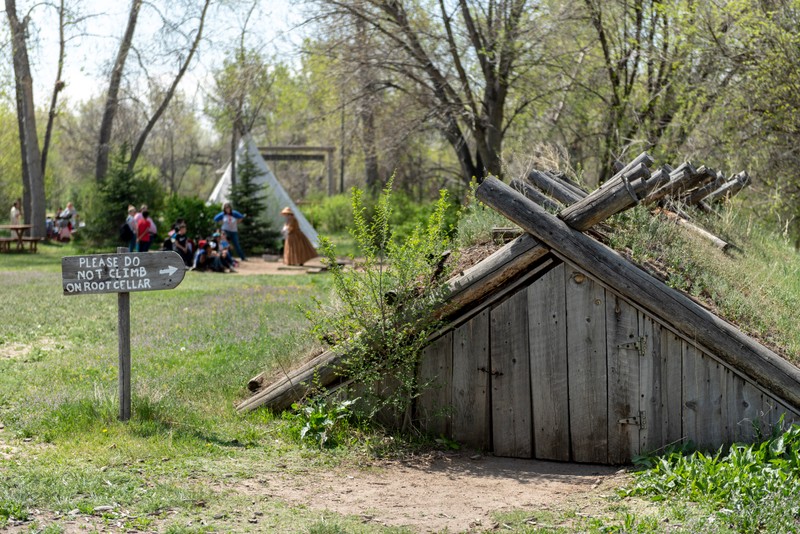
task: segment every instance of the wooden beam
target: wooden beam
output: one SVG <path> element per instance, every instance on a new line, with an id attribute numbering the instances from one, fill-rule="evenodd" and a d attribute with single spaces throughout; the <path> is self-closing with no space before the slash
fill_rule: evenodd
<path id="1" fill-rule="evenodd" d="M 578 194 L 558 180 L 554 179 L 542 172 L 537 170 L 532 170 L 527 177 L 530 182 L 544 193 L 565 205 L 570 205 L 578 201 L 586 195 Z"/>
<path id="2" fill-rule="evenodd" d="M 302 398 L 312 389 L 314 380 L 323 385 L 329 385 L 339 377 L 337 368 L 341 361 L 342 356 L 334 351 L 329 350 L 313 358 L 300 367 L 292 370 L 263 390 L 241 402 L 236 408 L 238 412 L 248 412 L 261 406 L 266 405 L 275 411 L 279 411 L 290 407 L 292 403 Z"/>
<path id="3" fill-rule="evenodd" d="M 662 181 L 665 171 L 658 170 L 656 175 L 652 176 L 643 162 L 637 166 L 625 172 L 624 178 L 606 188 L 600 189 L 578 202 L 566 208 L 559 213 L 558 217 L 576 230 L 584 231 L 613 215 L 637 204 L 656 184 Z"/>
<path id="4" fill-rule="evenodd" d="M 668 196 L 673 196 L 684 190 L 688 184 L 695 180 L 698 174 L 698 170 L 693 167 L 691 163 L 685 162 L 679 166 L 670 173 L 670 180 L 647 196 L 644 202 L 648 204 L 657 202 Z"/>
<path id="5" fill-rule="evenodd" d="M 734 196 L 750 183 L 750 176 L 746 171 L 742 171 L 703 199 L 706 202 L 716 202 L 728 199 Z"/>
<path id="6" fill-rule="evenodd" d="M 450 315 L 457 310 L 464 308 L 481 299 L 509 280 L 524 272 L 535 262 L 546 255 L 550 251 L 527 233 L 510 242 L 482 261 L 447 281 L 447 300 L 438 314 L 442 317 Z"/>
<path id="7" fill-rule="evenodd" d="M 589 193 L 576 182 L 567 177 L 564 173 L 560 172 L 548 171 L 544 171 L 544 174 L 557 181 L 561 183 L 570 189 L 576 194 L 582 197 L 586 196 Z"/>
<path id="8" fill-rule="evenodd" d="M 550 211 L 557 212 L 564 208 L 564 205 L 556 200 L 552 199 L 529 184 L 523 181 L 514 178 L 510 183 L 511 187 L 522 193 L 528 198 Z"/>
<path id="9" fill-rule="evenodd" d="M 725 241 L 708 231 L 696 225 L 679 214 L 665 209 L 659 210 L 664 216 L 698 236 L 707 241 L 715 247 L 723 251 L 728 251 L 732 246 L 731 244 Z"/>
<path id="10" fill-rule="evenodd" d="M 614 251 L 573 229 L 494 177 L 487 177 L 476 191 L 477 198 L 498 211 L 530 233 L 544 245 L 551 248 L 597 278 L 604 284 L 677 330 L 688 339 L 698 343 L 721 360 L 756 382 L 762 387 L 789 402 L 794 410 L 800 407 L 800 370 L 782 358 L 679 292 L 670 288 L 629 262 Z"/>

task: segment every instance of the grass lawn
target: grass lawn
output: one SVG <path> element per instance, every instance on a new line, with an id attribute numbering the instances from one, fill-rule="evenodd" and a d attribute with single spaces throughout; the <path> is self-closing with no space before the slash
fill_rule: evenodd
<path id="1" fill-rule="evenodd" d="M 244 395 L 247 378 L 291 361 L 313 347 L 301 307 L 313 295 L 327 295 L 329 278 L 305 275 L 286 277 L 220 275 L 190 272 L 175 290 L 131 294 L 132 419 L 127 425 L 117 421 L 117 306 L 115 294 L 64 297 L 61 290 L 60 257 L 77 253 L 70 245 L 41 245 L 39 254 L 6 254 L 0 256 L 0 282 L 4 292 L 0 304 L 0 425 L 0 531 L 10 518 L 35 518 L 34 510 L 44 510 L 50 532 L 63 532 L 65 520 L 91 516 L 93 526 L 178 532 L 212 531 L 279 531 L 314 530 L 320 515 L 228 489 L 240 480 L 277 469 L 276 464 L 292 467 L 334 463 L 356 449 L 324 454 L 299 447 L 285 435 L 287 427 L 264 410 L 244 416 L 235 413 L 234 404 Z M 337 524 L 366 532 L 373 530 L 349 518 L 336 518 Z M 31 532 L 44 527 L 33 523 Z"/>

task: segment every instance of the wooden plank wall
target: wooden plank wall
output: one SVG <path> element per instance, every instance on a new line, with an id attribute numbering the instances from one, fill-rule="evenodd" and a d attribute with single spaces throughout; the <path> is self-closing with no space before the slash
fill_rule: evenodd
<path id="1" fill-rule="evenodd" d="M 489 311 L 484 310 L 453 331 L 452 384 L 452 439 L 473 448 L 486 450 L 491 448 L 489 372 L 490 367 L 489 356 Z"/>
<path id="2" fill-rule="evenodd" d="M 492 309 L 490 318 L 492 435 L 494 451 L 496 455 L 520 458 L 533 458 L 533 437 L 530 368 L 527 310 L 527 292 L 523 289 Z"/>
<path id="3" fill-rule="evenodd" d="M 570 451 L 566 316 L 565 265 L 559 264 L 528 288 L 529 341 L 530 345 L 532 403 L 534 410 L 534 432 L 535 458 L 542 459 L 566 461 L 570 459 Z"/>
<path id="4" fill-rule="evenodd" d="M 426 350 L 420 365 L 420 377 L 443 386 L 424 392 L 417 402 L 417 413 L 425 420 L 423 428 L 434 435 L 445 434 L 470 447 L 493 450 L 497 456 L 612 464 L 628 463 L 634 455 L 660 451 L 689 440 L 701 448 L 714 450 L 723 445 L 765 437 L 786 413 L 784 424 L 800 420 L 798 413 L 672 330 L 664 322 L 646 314 L 569 263 L 560 263 L 504 300 L 491 305 L 437 339 Z"/>

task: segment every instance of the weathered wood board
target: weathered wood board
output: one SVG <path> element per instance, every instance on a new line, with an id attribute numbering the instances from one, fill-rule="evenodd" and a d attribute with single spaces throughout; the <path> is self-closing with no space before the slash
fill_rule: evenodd
<path id="1" fill-rule="evenodd" d="M 493 446 L 495 455 L 520 458 L 530 458 L 533 454 L 533 444 L 529 355 L 527 305 L 527 290 L 522 289 L 494 308 L 490 314 L 491 364 L 491 389 Z"/>
<path id="2" fill-rule="evenodd" d="M 424 349 L 422 353 L 418 370 L 418 381 L 423 388 L 417 400 L 417 416 L 421 423 L 421 428 L 426 432 L 432 435 L 450 435 L 452 412 L 451 404 L 452 376 L 453 332 L 449 331 L 435 340 Z"/>
<path id="3" fill-rule="evenodd" d="M 568 388 L 565 271 L 565 266 L 561 263 L 528 287 L 530 356 L 531 362 L 531 381 L 535 451 L 534 458 L 541 459 L 569 461 L 569 395 Z"/>
<path id="4" fill-rule="evenodd" d="M 568 341 L 569 413 L 571 441 L 571 458 L 578 462 L 601 463 L 608 461 L 608 415 L 605 304 L 605 290 L 575 266 L 567 263 L 566 304 Z"/>
<path id="5" fill-rule="evenodd" d="M 62 258 L 62 284 L 64 295 L 72 295 L 114 293 L 171 289 L 177 286 L 183 280 L 186 268 L 179 254 L 173 251 L 161 251 L 149 253 L 131 253 L 99 254 L 79 256 L 67 256 Z"/>
<path id="6" fill-rule="evenodd" d="M 715 360 L 702 352 L 690 343 L 684 341 L 683 354 L 683 424 L 685 436 L 701 449 L 716 449 L 721 444 L 727 441 L 727 432 L 724 418 L 727 414 L 727 403 L 722 402 L 725 392 L 725 379 L 722 366 Z"/>
<path id="7" fill-rule="evenodd" d="M 606 344 L 608 367 L 608 462 L 612 464 L 623 464 L 639 453 L 639 430 L 641 423 L 639 408 L 639 400 L 640 360 L 646 349 L 646 340 L 639 335 L 639 323 L 637 310 L 621 298 L 611 292 L 606 292 Z"/>
<path id="8" fill-rule="evenodd" d="M 640 453 L 650 453 L 662 446 L 665 433 L 666 411 L 664 406 L 667 393 L 664 387 L 665 380 L 662 356 L 662 342 L 665 332 L 661 325 L 645 314 L 639 312 L 638 317 L 640 337 L 644 340 L 645 345 L 640 362 L 639 374 L 640 394 L 639 409 L 644 419 L 644 424 L 640 426 Z"/>
<path id="9" fill-rule="evenodd" d="M 491 448 L 489 381 L 489 312 L 485 309 L 453 332 L 452 396 L 452 438 L 456 441 L 477 449 L 487 450 Z"/>
<path id="10" fill-rule="evenodd" d="M 739 442 L 750 442 L 760 435 L 765 435 L 766 428 L 761 417 L 761 409 L 763 405 L 762 393 L 757 388 L 734 373 L 729 371 L 726 374 L 728 397 L 728 412 L 731 416 L 732 432 L 732 440 Z"/>

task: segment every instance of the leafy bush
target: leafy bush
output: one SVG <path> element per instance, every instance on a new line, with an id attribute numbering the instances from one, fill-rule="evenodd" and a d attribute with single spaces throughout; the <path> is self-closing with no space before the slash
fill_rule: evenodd
<path id="1" fill-rule="evenodd" d="M 679 451 L 660 457 L 642 459 L 642 464 L 648 469 L 636 475 L 635 485 L 625 495 L 646 495 L 657 501 L 671 495 L 709 505 L 724 520 L 734 525 L 740 532 L 771 531 L 782 531 L 787 525 L 796 524 L 800 515 L 800 426 L 794 425 L 783 433 L 776 430 L 770 438 L 758 444 L 749 445 L 733 444 L 724 457 L 721 448 L 713 457 L 696 451 L 690 454 Z"/>
<path id="2" fill-rule="evenodd" d="M 29 515 L 25 507 L 17 502 L 7 501 L 0 501 L 0 526 L 1 526 L 10 519 L 21 521 L 25 521 L 28 520 Z"/>
<path id="3" fill-rule="evenodd" d="M 325 197 L 316 202 L 304 206 L 303 210 L 305 215 L 309 221 L 319 232 L 330 233 L 338 233 L 346 230 L 353 224 L 352 209 L 350 199 L 347 195 L 342 194 Z"/>
<path id="4" fill-rule="evenodd" d="M 312 444 L 320 448 L 337 446 L 340 442 L 349 421 L 353 414 L 351 406 L 358 399 L 337 401 L 319 398 L 312 398 L 304 404 L 295 403 L 291 406 L 295 413 L 286 417 L 292 422 L 298 424 L 298 436 L 301 441 Z"/>
<path id="5" fill-rule="evenodd" d="M 164 224 L 171 225 L 179 218 L 183 218 L 186 222 L 188 235 L 194 237 L 205 238 L 212 234 L 217 226 L 212 219 L 217 213 L 221 211 L 221 205 L 217 204 L 206 205 L 206 203 L 200 199 L 193 197 L 186 197 L 175 194 L 168 197 L 164 211 Z"/>
<path id="6" fill-rule="evenodd" d="M 425 227 L 419 223 L 404 240 L 396 240 L 391 223 L 393 217 L 392 180 L 378 198 L 372 218 L 368 218 L 361 191 L 355 188 L 352 193 L 353 218 L 354 222 L 351 232 L 364 257 L 353 269 L 344 269 L 336 263 L 335 247 L 324 237 L 320 251 L 330 264 L 335 294 L 329 306 L 317 301 L 315 308 L 306 314 L 313 324 L 313 331 L 321 340 L 341 350 L 346 356 L 339 372 L 358 385 L 357 395 L 363 400 L 355 407 L 371 417 L 387 408 L 391 420 L 402 418 L 406 427 L 411 423 L 409 407 L 420 390 L 415 373 L 419 356 L 429 337 L 438 327 L 435 311 L 443 296 L 443 282 L 446 278 L 445 252 L 449 245 L 449 227 L 445 221 L 449 205 L 446 192 L 442 193 Z"/>

